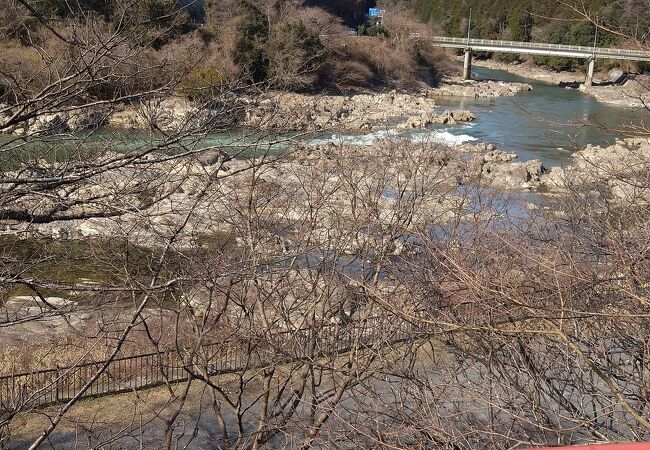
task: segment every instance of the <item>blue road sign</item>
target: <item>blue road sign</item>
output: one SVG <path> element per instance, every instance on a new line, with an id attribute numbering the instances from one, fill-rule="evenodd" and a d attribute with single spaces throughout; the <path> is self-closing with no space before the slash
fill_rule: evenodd
<path id="1" fill-rule="evenodd" d="M 380 8 L 370 8 L 369 11 L 369 17 L 378 17 L 380 14 Z"/>

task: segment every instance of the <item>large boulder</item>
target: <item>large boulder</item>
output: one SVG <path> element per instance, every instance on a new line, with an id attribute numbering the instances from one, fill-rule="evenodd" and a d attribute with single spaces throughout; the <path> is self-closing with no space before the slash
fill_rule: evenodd
<path id="1" fill-rule="evenodd" d="M 547 170 L 539 159 L 530 161 L 513 163 L 511 162 L 495 162 L 485 163 L 482 168 L 482 175 L 489 180 L 494 187 L 517 190 L 524 189 L 532 189 L 540 186 L 541 177 Z"/>
<path id="2" fill-rule="evenodd" d="M 5 103 L 0 103 L 0 133 L 11 133 L 13 130 L 5 127 L 5 125 L 11 117 L 13 113 L 12 109 L 10 105 Z"/>
<path id="3" fill-rule="evenodd" d="M 220 164 L 223 162 L 228 161 L 233 158 L 222 150 L 216 149 L 210 149 L 202 152 L 198 154 L 197 158 L 200 163 L 205 166 L 211 166 L 216 164 Z"/>
<path id="4" fill-rule="evenodd" d="M 67 122 L 69 117 L 67 113 L 54 113 L 50 114 L 41 114 L 29 122 L 28 127 L 30 133 L 46 134 L 56 134 L 70 131 L 70 129 Z"/>
<path id="5" fill-rule="evenodd" d="M 397 128 L 402 129 L 407 129 L 424 128 L 430 125 L 435 123 L 439 123 L 438 117 L 433 113 L 425 113 L 418 116 L 410 116 L 403 122 L 398 125 Z"/>
<path id="6" fill-rule="evenodd" d="M 110 115 L 107 121 L 107 125 L 112 128 L 123 129 L 149 129 L 149 125 L 143 116 L 139 113 L 137 108 L 129 106 L 117 111 Z"/>
<path id="7" fill-rule="evenodd" d="M 12 112 L 12 108 L 9 104 L 5 103 L 0 103 L 0 123 L 8 118 L 12 116 L 13 110 Z"/>
<path id="8" fill-rule="evenodd" d="M 476 120 L 476 117 L 474 113 L 468 110 L 455 110 L 451 112 L 451 116 L 455 122 L 470 122 Z"/>
<path id="9" fill-rule="evenodd" d="M 492 149 L 483 155 L 483 160 L 485 163 L 504 162 L 509 162 L 517 159 L 518 155 L 515 153 L 510 153 L 495 149 L 492 145 Z"/>
<path id="10" fill-rule="evenodd" d="M 624 77 L 625 73 L 622 69 L 618 68 L 614 68 L 609 71 L 608 76 L 608 80 L 612 83 L 618 83 L 622 81 Z"/>
<path id="11" fill-rule="evenodd" d="M 598 185 L 606 190 L 613 201 L 622 204 L 633 202 L 637 204 L 650 204 L 650 189 L 647 182 L 647 175 L 650 164 L 650 141 L 644 138 L 621 140 L 608 147 L 602 147 L 589 145 L 580 151 L 573 154 L 571 164 L 564 168 L 555 168 L 542 176 L 542 182 L 547 191 L 554 193 L 561 193 L 565 191 L 571 186 L 589 186 Z"/>
<path id="12" fill-rule="evenodd" d="M 163 131 L 175 131 L 188 127 L 201 126 L 208 123 L 213 118 L 209 109 L 199 108 L 187 99 L 173 97 L 164 99 L 156 99 L 144 102 L 134 107 L 127 107 L 112 114 L 108 119 L 107 124 L 112 127 L 123 129 L 159 129 Z"/>
<path id="13" fill-rule="evenodd" d="M 452 111 L 446 110 L 438 117 L 437 122 L 444 124 L 453 124 L 459 122 L 470 122 L 476 120 L 476 116 L 471 111 L 467 110 L 456 110 Z"/>

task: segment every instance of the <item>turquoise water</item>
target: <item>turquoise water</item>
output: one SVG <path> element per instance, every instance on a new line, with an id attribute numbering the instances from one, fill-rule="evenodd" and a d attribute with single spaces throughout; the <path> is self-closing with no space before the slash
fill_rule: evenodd
<path id="1" fill-rule="evenodd" d="M 26 142 L 19 136 L 0 135 L 0 168 L 13 169 L 22 160 L 30 160 L 41 158 L 50 161 L 61 161 L 78 157 L 87 159 L 93 155 L 101 155 L 108 149 L 114 152 L 147 151 L 149 149 L 159 147 L 170 153 L 185 153 L 200 149 L 219 148 L 236 157 L 249 157 L 270 154 L 276 155 L 289 150 L 297 143 L 304 143 L 305 137 L 301 134 L 280 134 L 270 135 L 244 129 L 239 129 L 224 133 L 216 133 L 205 136 L 195 136 L 178 140 L 159 133 L 153 133 L 142 131 L 101 128 L 96 130 L 65 135 L 63 140 L 60 136 L 41 137 L 37 139 L 31 138 Z"/>
<path id="2" fill-rule="evenodd" d="M 478 116 L 475 122 L 451 126 L 434 126 L 425 130 L 398 131 L 393 129 L 378 130 L 366 135 L 338 134 L 323 135 L 316 142 L 321 143 L 329 140 L 369 145 L 381 138 L 407 139 L 417 142 L 428 142 L 452 145 L 483 142 L 496 144 L 501 149 L 518 153 L 520 160 L 540 159 L 548 166 L 560 165 L 568 160 L 573 152 L 589 144 L 608 145 L 619 136 L 612 130 L 623 125 L 642 122 L 647 114 L 646 110 L 605 105 L 598 102 L 592 97 L 579 91 L 523 78 L 504 71 L 479 68 L 475 70 L 480 79 L 488 79 L 504 81 L 527 82 L 533 86 L 533 91 L 520 93 L 512 97 L 479 98 L 436 97 L 438 113 L 446 109 L 469 109 Z"/>
<path id="3" fill-rule="evenodd" d="M 563 162 L 577 149 L 589 144 L 606 145 L 616 139 L 616 134 L 606 128 L 614 128 L 631 123 L 639 123 L 648 117 L 645 110 L 604 105 L 598 102 L 592 97 L 576 90 L 563 88 L 553 85 L 525 79 L 503 71 L 478 68 L 475 71 L 481 79 L 488 79 L 526 82 L 533 85 L 533 91 L 521 93 L 514 96 L 489 99 L 457 98 L 438 98 L 437 102 L 441 109 L 450 108 L 470 109 L 477 114 L 478 121 L 451 133 L 468 135 L 483 141 L 499 145 L 502 149 L 517 152 L 522 160 L 541 159 L 546 165 L 557 165 Z"/>

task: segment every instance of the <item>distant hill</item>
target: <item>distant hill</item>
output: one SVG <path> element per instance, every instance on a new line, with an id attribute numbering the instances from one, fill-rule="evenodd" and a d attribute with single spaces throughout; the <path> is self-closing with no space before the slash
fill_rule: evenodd
<path id="1" fill-rule="evenodd" d="M 364 15 L 368 13 L 369 8 L 375 7 L 377 3 L 376 0 L 304 0 L 302 4 L 306 7 L 317 7 L 322 9 L 335 16 L 340 17 L 347 26 L 352 27 L 356 27 L 364 24 Z M 203 21 L 205 18 L 205 12 L 206 0 L 178 0 L 179 7 L 187 11 L 198 21 Z M 209 4 L 212 0 L 207 0 Z"/>

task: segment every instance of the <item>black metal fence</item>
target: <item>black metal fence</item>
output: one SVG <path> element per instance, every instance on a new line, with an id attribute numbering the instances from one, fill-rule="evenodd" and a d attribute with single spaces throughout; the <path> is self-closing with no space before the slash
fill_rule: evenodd
<path id="1" fill-rule="evenodd" d="M 270 336 L 248 336 L 243 345 L 218 343 L 204 345 L 190 362 L 184 359 L 184 351 L 174 350 L 116 358 L 110 361 L 107 367 L 95 381 L 90 384 L 80 398 L 120 393 L 186 380 L 191 373 L 201 373 L 208 376 L 236 372 L 258 368 L 271 364 L 296 362 L 315 355 L 323 357 L 344 353 L 357 346 L 367 347 L 379 344 L 390 344 L 414 337 L 415 327 L 403 321 L 389 318 L 373 318 L 367 321 L 325 326 L 317 329 L 308 329 L 277 333 Z M 0 407 L 2 411 L 14 410 L 26 406 L 42 406 L 72 399 L 84 388 L 108 361 L 98 361 L 66 367 L 47 369 L 8 375 L 0 377 Z"/>

